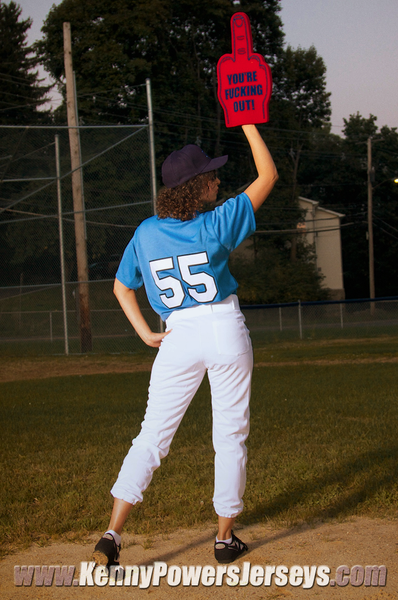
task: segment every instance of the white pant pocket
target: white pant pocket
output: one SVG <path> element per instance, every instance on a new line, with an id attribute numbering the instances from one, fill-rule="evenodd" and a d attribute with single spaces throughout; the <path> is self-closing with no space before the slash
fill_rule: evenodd
<path id="1" fill-rule="evenodd" d="M 244 320 L 240 320 L 221 319 L 217 321 L 213 321 L 213 329 L 215 337 L 215 341 L 218 354 L 224 355 L 237 356 L 247 353 L 251 347 L 251 343 L 248 330 L 243 321 Z"/>

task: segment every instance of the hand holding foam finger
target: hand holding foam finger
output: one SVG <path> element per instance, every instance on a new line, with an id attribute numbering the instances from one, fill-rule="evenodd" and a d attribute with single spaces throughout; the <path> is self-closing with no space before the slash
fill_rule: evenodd
<path id="1" fill-rule="evenodd" d="M 272 90 L 272 81 L 271 70 L 261 55 L 253 53 L 253 47 L 249 17 L 244 13 L 235 13 L 231 19 L 232 53 L 224 55 L 219 59 L 217 67 L 218 83 L 218 98 L 223 108 L 227 127 L 249 124 L 263 123 L 268 121 L 268 105 Z"/>

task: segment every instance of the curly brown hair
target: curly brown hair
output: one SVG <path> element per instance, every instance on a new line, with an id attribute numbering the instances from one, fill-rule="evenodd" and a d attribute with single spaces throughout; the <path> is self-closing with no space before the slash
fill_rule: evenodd
<path id="1" fill-rule="evenodd" d="M 216 178 L 216 171 L 212 171 L 207 173 L 197 175 L 186 182 L 173 188 L 162 188 L 159 193 L 157 199 L 157 216 L 162 219 L 170 217 L 184 221 L 193 219 L 202 208 L 204 203 L 202 196 L 207 182 Z"/>

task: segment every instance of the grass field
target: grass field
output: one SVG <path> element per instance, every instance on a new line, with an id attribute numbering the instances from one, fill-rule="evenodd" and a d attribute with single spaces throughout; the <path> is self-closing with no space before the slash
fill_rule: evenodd
<path id="1" fill-rule="evenodd" d="M 256 351 L 256 362 L 275 363 L 275 367 L 255 367 L 251 408 L 251 432 L 248 442 L 249 463 L 244 512 L 240 518 L 241 524 L 271 520 L 277 524 L 291 524 L 322 519 L 338 519 L 360 514 L 396 517 L 398 512 L 398 376 L 396 364 L 371 362 L 375 357 L 388 359 L 397 355 L 396 339 L 352 343 L 278 345 Z M 1 408 L 0 535 L 3 553 L 33 542 L 42 543 L 58 537 L 78 537 L 106 527 L 111 506 L 110 489 L 133 436 L 138 433 L 145 409 L 149 372 L 75 376 L 1 383 Z M 205 380 L 187 412 L 166 459 L 127 526 L 127 530 L 148 534 L 207 522 L 212 519 L 213 453 L 211 442 L 211 413 L 209 388 Z M 371 359 L 367 364 L 350 364 L 347 357 Z M 306 364 L 320 359 L 329 360 L 330 364 Z M 298 364 L 283 364 L 287 359 Z"/>

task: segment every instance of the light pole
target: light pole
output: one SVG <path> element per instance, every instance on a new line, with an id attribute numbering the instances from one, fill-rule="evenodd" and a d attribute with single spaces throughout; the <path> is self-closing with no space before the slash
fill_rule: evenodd
<path id="1" fill-rule="evenodd" d="M 370 299 L 375 299 L 374 259 L 373 225 L 373 190 L 375 189 L 387 181 L 394 181 L 394 183 L 398 184 L 398 177 L 392 178 L 391 177 L 374 186 L 373 185 L 375 178 L 374 170 L 372 166 L 372 139 L 370 136 L 367 141 L 367 176 L 368 198 L 368 237 L 369 259 L 369 287 Z M 371 303 L 371 312 L 374 313 L 374 303 Z"/>

